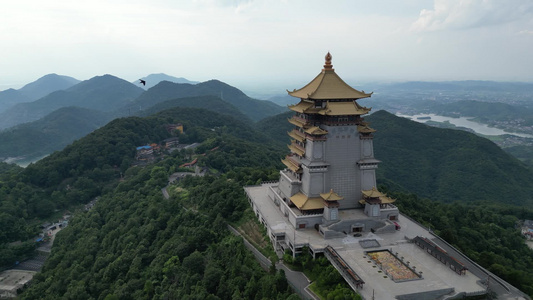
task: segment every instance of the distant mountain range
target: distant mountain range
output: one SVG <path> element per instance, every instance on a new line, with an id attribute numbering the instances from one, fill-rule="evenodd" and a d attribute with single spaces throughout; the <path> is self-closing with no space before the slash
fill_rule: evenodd
<path id="1" fill-rule="evenodd" d="M 432 82 L 416 81 L 397 83 L 393 83 L 385 85 L 380 85 L 380 90 L 406 90 L 410 91 L 419 90 L 435 90 L 458 91 L 481 91 L 504 92 L 512 91 L 519 92 L 533 92 L 533 83 L 521 82 L 502 82 L 490 81 L 468 80 L 463 81 L 454 81 Z"/>
<path id="2" fill-rule="evenodd" d="M 161 102 L 178 98 L 201 96 L 215 96 L 234 106 L 249 118 L 254 121 L 258 121 L 266 117 L 278 114 L 288 109 L 265 100 L 259 100 L 251 98 L 238 89 L 220 81 L 216 80 L 210 80 L 196 84 L 186 84 L 174 83 L 166 81 L 161 82 L 141 95 L 123 110 L 132 111 L 147 108 Z"/>
<path id="3" fill-rule="evenodd" d="M 166 81 L 175 83 L 179 83 L 196 84 L 200 82 L 187 80 L 186 78 L 180 77 L 179 78 L 162 73 L 157 73 L 159 74 L 151 74 L 145 77 L 139 78 L 145 81 L 145 85 L 140 84 L 140 80 L 138 80 L 131 83 L 133 83 L 138 85 L 144 89 L 146 90 L 154 86 L 163 81 Z"/>
<path id="4" fill-rule="evenodd" d="M 122 79 L 109 75 L 102 75 L 79 83 L 65 90 L 59 90 L 51 93 L 44 97 L 32 102 L 21 103 L 13 106 L 0 114 L 0 129 L 8 128 L 20 124 L 37 120 L 58 109 L 63 107 L 74 106 L 107 112 L 115 110 L 123 106 L 132 101 L 143 92 L 143 90 Z"/>
<path id="5" fill-rule="evenodd" d="M 80 82 L 80 81 L 74 78 L 66 76 L 54 74 L 48 74 L 31 83 L 27 84 L 19 90 L 9 89 L 4 91 L 0 91 L 0 112 L 1 112 L 16 104 L 33 101 L 45 96 L 55 91 L 66 89 Z"/>
<path id="6" fill-rule="evenodd" d="M 15 126 L 0 132 L 0 161 L 9 157 L 18 157 L 35 158 L 43 156 L 55 151 L 63 149 L 67 145 L 104 125 L 112 119 L 112 114 L 77 107 L 63 107 L 36 121 Z"/>
<path id="7" fill-rule="evenodd" d="M 253 122 L 268 116 L 277 114 L 287 109 L 270 102 L 252 99 L 239 90 L 222 82 L 215 80 L 196 84 L 162 81 L 146 91 L 139 87 L 137 82 L 131 83 L 111 75 L 102 75 L 73 85 L 65 89 L 56 90 L 32 102 L 18 90 L 6 90 L 0 95 L 17 97 L 24 102 L 13 105 L 0 114 L 0 136 L 0 159 L 15 156 L 39 157 L 56 150 L 60 150 L 67 144 L 101 126 L 114 118 L 132 115 L 140 115 L 144 116 L 173 107 L 191 107 L 202 108 L 233 116 L 245 122 Z M 58 88 L 65 86 L 65 81 L 74 82 L 52 73 L 29 85 L 35 96 L 39 86 L 54 86 Z M 155 74 L 145 77 L 152 82 L 163 79 L 174 78 L 163 74 Z M 46 129 L 54 128 L 53 133 Z M 56 84 L 49 81 L 58 80 Z M 91 118 L 87 117 L 90 111 Z"/>

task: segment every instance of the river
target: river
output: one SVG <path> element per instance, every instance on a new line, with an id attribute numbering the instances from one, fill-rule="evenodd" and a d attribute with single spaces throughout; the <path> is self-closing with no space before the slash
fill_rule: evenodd
<path id="1" fill-rule="evenodd" d="M 452 124 L 459 127 L 465 127 L 471 129 L 475 132 L 483 135 L 494 136 L 507 134 L 527 138 L 533 138 L 533 135 L 521 133 L 517 133 L 507 132 L 503 130 L 494 127 L 490 127 L 485 124 L 479 123 L 469 120 L 472 117 L 462 117 L 456 118 L 443 116 L 432 114 L 418 114 L 410 116 L 411 115 L 395 114 L 398 116 L 408 118 L 416 122 L 425 123 L 430 120 L 438 122 L 443 122 L 447 121 Z"/>

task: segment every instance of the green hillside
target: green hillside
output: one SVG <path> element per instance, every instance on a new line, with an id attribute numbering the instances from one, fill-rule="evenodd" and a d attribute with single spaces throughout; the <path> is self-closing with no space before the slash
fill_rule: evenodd
<path id="1" fill-rule="evenodd" d="M 287 132 L 291 130 L 294 126 L 289 123 L 288 119 L 294 115 L 294 112 L 291 111 L 283 113 L 277 115 L 266 118 L 256 123 L 255 127 L 258 131 L 262 132 L 276 141 L 285 146 L 285 145 L 290 143 L 290 138 L 287 133 Z"/>
<path id="2" fill-rule="evenodd" d="M 146 118 L 131 117 L 115 120 L 78 141 L 29 167 L 11 180 L 21 181 L 24 188 L 37 193 L 57 208 L 68 207 L 68 203 L 55 201 L 86 201 L 98 195 L 100 199 L 89 213 L 77 213 L 66 229 L 57 235 L 53 253 L 21 299 L 56 299 L 60 297 L 83 299 L 137 299 L 142 298 L 175 299 L 246 298 L 289 299 L 293 297 L 282 272 L 265 272 L 245 248 L 240 238 L 233 237 L 226 228 L 226 222 L 239 220 L 248 206 L 241 186 L 277 176 L 275 169 L 264 169 L 279 164 L 279 150 L 255 142 L 251 142 L 239 137 L 255 137 L 259 142 L 264 140 L 245 124 L 237 120 L 205 110 L 186 108 L 174 108 Z M 179 165 L 189 160 L 189 151 L 178 151 L 157 164 L 145 167 L 128 167 L 137 145 L 160 141 L 168 136 L 163 124 L 181 122 L 185 127 L 185 135 L 179 137 L 191 141 L 204 141 L 204 145 L 195 149 L 196 153 L 208 152 L 205 156 L 199 156 L 202 163 L 215 171 L 229 171 L 227 176 L 185 180 L 180 192 L 170 191 L 173 196 L 168 200 L 162 197 L 161 188 L 167 184 L 167 177 Z M 122 166 L 124 181 L 118 181 L 120 168 L 115 165 Z M 15 192 L 7 187 L 8 195 L 7 200 Z M 192 203 L 195 211 L 186 209 Z M 68 182 L 71 189 L 64 190 Z M 70 197 L 73 192 L 79 197 Z"/>
<path id="3" fill-rule="evenodd" d="M 65 107 L 53 112 L 40 120 L 16 126 L 0 132 L 0 158 L 13 157 L 24 157 L 28 159 L 39 157 L 64 148 L 74 140 L 78 139 L 107 123 L 111 118 L 110 114 L 77 107 Z"/>
<path id="4" fill-rule="evenodd" d="M 135 110 L 148 108 L 160 102 L 178 98 L 182 98 L 200 96 L 215 96 L 234 106 L 253 121 L 257 121 L 269 116 L 279 114 L 287 109 L 277 105 L 272 102 L 250 98 L 238 89 L 220 81 L 216 80 L 212 80 L 196 84 L 186 84 L 174 83 L 166 81 L 161 82 L 154 87 L 145 92 L 136 99 L 134 103 L 122 109 L 122 111 Z"/>
<path id="5" fill-rule="evenodd" d="M 231 116 L 235 118 L 246 122 L 251 120 L 240 111 L 233 105 L 223 100 L 216 96 L 211 96 L 203 96 L 179 98 L 160 102 L 145 110 L 137 112 L 139 116 L 147 116 L 169 109 L 177 107 L 199 108 L 208 110 L 222 114 Z"/>
<path id="6" fill-rule="evenodd" d="M 36 100 L 45 96 L 55 91 L 67 89 L 79 83 L 80 81 L 72 77 L 52 73 L 47 75 L 43 76 L 35 81 L 27 84 L 18 90 L 20 93 L 26 96 L 32 101 Z"/>
<path id="7" fill-rule="evenodd" d="M 376 130 L 374 141 L 375 157 L 383 162 L 378 169 L 379 182 L 394 182 L 407 190 L 420 196 L 446 202 L 462 202 L 467 203 L 478 202 L 533 206 L 533 173 L 519 161 L 506 153 L 495 144 L 488 140 L 467 132 L 432 127 L 395 116 L 385 111 L 379 111 L 366 118 Z"/>
<path id="8" fill-rule="evenodd" d="M 124 106 L 128 103 L 132 101 L 144 91 L 142 89 L 122 79 L 109 75 L 104 75 L 95 77 L 79 83 L 65 90 L 61 90 L 53 92 L 33 102 L 21 103 L 13 106 L 0 114 L 0 129 L 7 128 L 20 124 L 37 120 L 62 107 L 76 106 L 96 110 L 108 112 L 112 111 Z"/>
<path id="9" fill-rule="evenodd" d="M 0 112 L 2 112 L 16 104 L 31 101 L 31 99 L 26 96 L 19 91 L 14 89 L 6 89 L 8 90 L 0 91 Z"/>

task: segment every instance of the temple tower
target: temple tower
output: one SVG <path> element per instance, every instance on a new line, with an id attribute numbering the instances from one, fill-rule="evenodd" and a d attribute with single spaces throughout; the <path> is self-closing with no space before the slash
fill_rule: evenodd
<path id="1" fill-rule="evenodd" d="M 281 171 L 278 193 L 289 206 L 296 207 L 302 215 L 323 214 L 323 222 L 335 221 L 338 217 L 338 210 L 357 208 L 364 204 L 362 191 L 371 189 L 376 186 L 376 178 L 375 174 L 379 161 L 374 158 L 373 143 L 373 130 L 361 117 L 371 110 L 358 104 L 356 100 L 369 97 L 373 94 L 356 90 L 344 82 L 335 72 L 331 63 L 332 56 L 328 52 L 322 71 L 309 83 L 298 90 L 288 91 L 289 95 L 300 98 L 300 103 L 288 107 L 296 114 L 288 120 L 295 127 L 287 134 L 291 137 L 290 152 L 282 162 L 288 167 Z"/>

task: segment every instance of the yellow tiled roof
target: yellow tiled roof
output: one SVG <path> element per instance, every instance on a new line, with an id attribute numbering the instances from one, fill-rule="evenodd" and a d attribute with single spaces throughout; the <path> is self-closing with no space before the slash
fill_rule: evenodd
<path id="1" fill-rule="evenodd" d="M 293 124 L 294 125 L 303 128 L 307 128 L 309 125 L 301 120 L 295 117 L 293 117 L 288 119 L 289 123 Z"/>
<path id="2" fill-rule="evenodd" d="M 305 130 L 306 133 L 313 135 L 324 135 L 328 133 L 328 131 L 322 129 L 316 126 L 314 126 Z"/>
<path id="3" fill-rule="evenodd" d="M 331 189 L 330 192 L 326 193 L 321 193 L 320 196 L 326 201 L 337 201 L 345 199 L 343 197 L 339 195 Z"/>
<path id="4" fill-rule="evenodd" d="M 389 197 L 387 195 L 380 192 L 374 187 L 370 190 L 363 190 L 362 192 L 364 197 L 371 198 L 377 198 L 380 200 L 381 204 L 388 204 L 393 203 L 397 200 Z M 363 204 L 367 202 L 363 199 L 359 202 Z"/>
<path id="5" fill-rule="evenodd" d="M 369 108 L 363 107 L 359 105 L 354 101 L 342 102 L 336 102 L 328 101 L 325 108 L 317 112 L 322 115 L 332 116 L 349 115 L 362 115 L 367 114 L 370 110 Z"/>
<path id="6" fill-rule="evenodd" d="M 358 125 L 357 129 L 358 129 L 359 132 L 364 133 L 371 133 L 376 132 L 376 130 L 372 128 L 371 128 L 367 125 Z"/>
<path id="7" fill-rule="evenodd" d="M 294 97 L 305 99 L 315 99 L 319 100 L 332 99 L 357 99 L 370 97 L 372 93 L 368 94 L 363 91 L 359 91 L 346 84 L 335 72 L 331 64 L 331 56 L 328 52 L 326 56 L 326 63 L 322 72 L 315 77 L 312 81 L 305 86 L 297 90 L 291 91 L 293 92 L 288 91 L 288 94 Z"/>
<path id="8" fill-rule="evenodd" d="M 362 190 L 363 195 L 370 198 L 376 198 L 384 196 L 386 196 L 386 195 L 380 192 L 375 188 L 377 187 L 372 187 L 372 189 L 370 190 Z"/>
<path id="9" fill-rule="evenodd" d="M 396 200 L 389 197 L 379 197 L 380 203 L 383 204 L 390 204 L 395 202 Z M 361 199 L 360 201 L 359 199 L 359 203 L 364 205 L 365 204 L 367 203 L 365 199 Z"/>
<path id="10" fill-rule="evenodd" d="M 310 108 L 311 108 L 314 106 L 314 102 L 312 101 L 307 101 L 303 100 L 298 103 L 294 105 L 289 105 L 288 108 L 296 112 L 303 113 Z"/>
<path id="11" fill-rule="evenodd" d="M 304 194 L 300 192 L 290 197 L 290 200 L 301 210 L 309 210 L 320 209 L 324 207 L 324 203 L 321 197 L 316 197 L 310 198 L 308 197 Z"/>
<path id="12" fill-rule="evenodd" d="M 306 138 L 305 137 L 302 133 L 295 129 L 289 132 L 288 131 L 288 135 L 294 139 L 301 142 L 304 142 Z"/>
<path id="13" fill-rule="evenodd" d="M 287 158 L 286 158 L 282 160 L 282 163 L 286 165 L 290 170 L 296 173 L 301 172 L 301 169 L 299 165 L 294 163 L 293 161 Z"/>
<path id="14" fill-rule="evenodd" d="M 299 146 L 293 142 L 287 147 L 294 153 L 298 154 L 300 156 L 304 156 L 305 152 L 305 148 L 304 150 L 301 146 Z"/>

